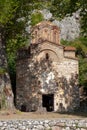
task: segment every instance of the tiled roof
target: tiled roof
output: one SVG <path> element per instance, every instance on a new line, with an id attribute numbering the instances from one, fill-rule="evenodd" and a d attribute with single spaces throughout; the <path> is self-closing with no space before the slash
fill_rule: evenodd
<path id="1" fill-rule="evenodd" d="M 64 51 L 76 51 L 76 48 L 71 46 L 66 46 L 64 49 Z"/>
<path id="2" fill-rule="evenodd" d="M 31 30 L 38 27 L 43 25 L 52 26 L 55 28 L 59 29 L 60 31 L 60 28 L 56 25 L 53 23 L 49 21 L 41 21 L 41 22 L 37 24 L 33 27 L 32 28 Z"/>
<path id="3" fill-rule="evenodd" d="M 43 24 L 45 24 L 52 25 L 52 26 L 56 24 L 51 23 L 53 22 L 47 21 L 42 21 L 39 23 L 35 25 L 37 26 Z"/>

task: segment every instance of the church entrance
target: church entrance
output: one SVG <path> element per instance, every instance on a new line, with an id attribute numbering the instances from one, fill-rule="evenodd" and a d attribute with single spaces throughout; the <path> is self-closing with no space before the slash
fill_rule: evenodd
<path id="1" fill-rule="evenodd" d="M 47 111 L 51 112 L 52 111 L 54 110 L 54 94 L 44 94 L 46 95 L 42 95 L 42 103 L 43 107 L 45 107 Z"/>

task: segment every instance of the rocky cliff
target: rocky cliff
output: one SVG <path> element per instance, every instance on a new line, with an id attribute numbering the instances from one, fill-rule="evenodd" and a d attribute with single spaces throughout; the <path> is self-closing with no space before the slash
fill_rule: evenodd
<path id="1" fill-rule="evenodd" d="M 72 16 L 68 16 L 61 20 L 62 21 L 54 20 L 53 19 L 53 23 L 55 23 L 59 28 L 60 26 L 61 34 L 61 39 L 70 41 L 75 39 L 75 38 L 79 37 L 80 33 L 80 10 L 78 10 L 78 11 L 72 14 Z M 46 10 L 41 11 L 41 12 L 43 15 L 45 20 L 49 20 L 52 19 L 53 15 L 52 17 L 52 13 L 49 12 L 51 11 L 49 11 L 45 9 Z"/>
<path id="2" fill-rule="evenodd" d="M 2 37 L 0 32 L 0 108 L 4 108 L 7 109 L 8 108 L 9 109 L 13 107 L 13 95 L 11 87 L 10 77 L 9 77 L 7 65 L 7 61 L 6 57 L 4 44 L 2 44 Z"/>

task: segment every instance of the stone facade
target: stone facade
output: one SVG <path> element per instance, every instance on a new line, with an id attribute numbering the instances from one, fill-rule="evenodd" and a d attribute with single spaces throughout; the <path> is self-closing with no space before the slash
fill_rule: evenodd
<path id="1" fill-rule="evenodd" d="M 19 110 L 24 111 L 37 111 L 38 109 L 42 109 L 45 107 L 47 111 L 54 111 L 63 112 L 72 111 L 76 109 L 79 105 L 79 99 L 78 78 L 78 61 L 76 57 L 75 56 L 75 48 L 73 47 L 65 47 L 60 44 L 60 29 L 56 26 L 49 22 L 45 21 L 36 25 L 32 30 L 32 38 L 30 46 L 27 48 L 23 48 L 19 50 L 17 60 L 16 68 L 17 72 L 16 89 L 16 106 Z"/>

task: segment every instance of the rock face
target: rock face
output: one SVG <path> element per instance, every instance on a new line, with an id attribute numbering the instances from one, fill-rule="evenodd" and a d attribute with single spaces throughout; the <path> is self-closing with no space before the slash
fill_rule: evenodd
<path id="1" fill-rule="evenodd" d="M 36 25 L 32 30 L 32 39 L 31 44 L 28 48 L 24 48 L 20 50 L 19 49 L 18 56 L 16 67 L 17 72 L 16 89 L 16 106 L 19 110 L 24 111 L 36 111 L 40 108 L 45 107 L 47 111 L 57 111 L 61 112 L 72 111 L 78 107 L 79 105 L 79 100 L 78 79 L 78 61 L 75 56 L 75 48 L 71 47 L 65 47 L 60 44 L 60 31 L 58 27 L 51 23 L 46 21 L 45 21 Z"/>
<path id="2" fill-rule="evenodd" d="M 72 14 L 72 16 L 68 16 L 61 20 L 62 21 L 54 20 L 53 23 L 55 23 L 59 28 L 60 26 L 61 33 L 60 31 L 61 39 L 66 40 L 70 40 L 68 41 L 74 40 L 74 39 L 79 37 L 80 33 L 80 20 L 79 22 L 80 18 L 80 15 L 79 17 L 80 10 L 78 10 L 78 11 Z M 43 15 L 45 20 L 49 20 L 53 17 L 51 13 L 49 13 L 51 12 L 45 9 L 42 11 L 41 11 Z"/>
<path id="3" fill-rule="evenodd" d="M 4 108 L 7 109 L 7 108 L 9 109 L 13 108 L 13 95 L 11 87 L 10 77 L 9 77 L 7 65 L 7 61 L 6 57 L 4 44 L 2 44 L 2 40 L 1 33 L 0 34 L 0 108 Z"/>
<path id="4" fill-rule="evenodd" d="M 64 40 L 70 41 L 74 40 L 74 39 L 79 37 L 80 35 L 80 17 L 79 13 L 80 15 L 80 10 L 78 10 L 78 11 L 72 14 L 72 16 L 67 16 L 63 19 L 61 21 L 55 20 L 53 20 L 53 23 L 59 27 L 61 31 L 60 34 L 60 38 Z M 43 13 L 42 14 L 44 18 L 44 20 L 49 20 L 53 18 L 52 13 L 48 10 L 45 9 L 39 12 Z M 31 29 L 30 22 L 29 20 L 28 25 L 30 26 L 26 27 L 26 30 L 29 34 L 30 32 L 30 27 Z"/>

